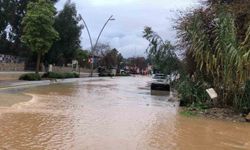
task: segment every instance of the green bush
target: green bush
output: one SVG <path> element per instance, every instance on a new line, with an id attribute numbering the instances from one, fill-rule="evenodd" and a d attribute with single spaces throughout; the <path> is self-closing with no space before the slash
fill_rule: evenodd
<path id="1" fill-rule="evenodd" d="M 29 74 L 24 74 L 19 77 L 19 80 L 32 81 L 37 81 L 41 80 L 41 76 L 39 74 L 33 73 L 27 73 Z"/>
<path id="2" fill-rule="evenodd" d="M 81 76 L 77 73 L 73 72 L 62 73 L 52 72 L 48 72 L 50 73 L 45 73 L 43 76 L 43 78 L 59 79 L 76 78 L 78 78 Z"/>
<path id="3" fill-rule="evenodd" d="M 43 78 L 47 78 L 60 79 L 64 78 L 63 74 L 54 72 L 48 72 L 49 73 L 45 73 L 43 76 Z"/>
<path id="4" fill-rule="evenodd" d="M 181 96 L 181 100 L 180 105 L 183 106 L 197 106 L 202 104 L 206 104 L 207 100 L 209 99 L 207 94 L 206 91 L 206 87 L 204 87 L 204 83 L 202 81 L 196 82 L 191 81 L 190 78 L 186 77 L 182 79 L 177 83 L 176 88 L 178 92 Z"/>
<path id="5" fill-rule="evenodd" d="M 250 111 L 250 81 L 249 79 L 246 83 L 246 86 L 245 86 L 243 95 L 236 96 L 234 99 L 234 107 L 235 107 L 240 111 L 243 113 L 248 114 Z"/>
<path id="6" fill-rule="evenodd" d="M 73 72 L 74 73 L 64 73 L 64 78 L 79 78 L 81 76 L 77 73 Z"/>

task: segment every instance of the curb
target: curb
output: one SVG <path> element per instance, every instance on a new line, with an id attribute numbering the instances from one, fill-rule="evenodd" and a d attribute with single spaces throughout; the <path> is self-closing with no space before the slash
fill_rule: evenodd
<path id="1" fill-rule="evenodd" d="M 13 89 L 24 88 L 39 86 L 49 85 L 54 84 L 67 83 L 76 82 L 77 80 L 67 79 L 61 80 L 61 79 L 59 80 L 50 80 L 34 81 L 27 81 L 15 83 L 13 83 L 7 86 L 0 86 L 0 91 Z"/>

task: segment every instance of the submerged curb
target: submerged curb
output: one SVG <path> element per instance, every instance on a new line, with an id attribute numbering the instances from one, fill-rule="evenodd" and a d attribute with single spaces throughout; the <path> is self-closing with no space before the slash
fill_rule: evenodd
<path id="1" fill-rule="evenodd" d="M 49 85 L 53 84 L 68 83 L 72 83 L 74 82 L 87 80 L 94 79 L 99 79 L 95 77 L 91 78 L 81 78 L 65 79 L 58 79 L 50 80 L 34 81 L 30 81 L 14 82 L 9 84 L 5 86 L 0 86 L 0 91 L 8 90 L 12 89 L 25 88 L 39 86 Z"/>
<path id="2" fill-rule="evenodd" d="M 44 80 L 42 81 L 32 81 L 18 82 L 12 83 L 5 86 L 0 86 L 0 91 L 12 89 L 24 88 L 38 86 L 49 85 L 53 83 L 49 80 Z"/>
<path id="3" fill-rule="evenodd" d="M 53 79 L 49 80 L 33 81 L 20 81 L 16 82 L 6 83 L 6 85 L 3 85 L 4 83 L 1 85 L 0 83 L 0 92 L 6 90 L 26 88 L 40 86 L 42 86 L 54 84 L 73 83 L 75 82 L 84 81 L 99 80 L 104 79 L 106 80 L 110 78 L 111 77 L 101 77 L 96 76 L 92 77 L 83 77 L 79 78 L 63 79 Z"/>

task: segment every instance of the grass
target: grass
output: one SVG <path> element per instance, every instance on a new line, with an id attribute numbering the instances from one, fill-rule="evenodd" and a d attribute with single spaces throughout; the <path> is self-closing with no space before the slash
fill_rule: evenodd
<path id="1" fill-rule="evenodd" d="M 186 117 L 190 117 L 197 116 L 197 112 L 195 112 L 188 110 L 184 110 L 180 112 L 181 115 Z"/>

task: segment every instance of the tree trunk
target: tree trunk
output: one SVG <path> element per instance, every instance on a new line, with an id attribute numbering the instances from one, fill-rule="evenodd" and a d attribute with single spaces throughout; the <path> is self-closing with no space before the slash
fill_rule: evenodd
<path id="1" fill-rule="evenodd" d="M 36 70 L 36 74 L 38 74 L 40 69 L 40 64 L 41 58 L 41 54 L 42 53 L 38 52 L 37 57 Z"/>

